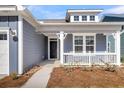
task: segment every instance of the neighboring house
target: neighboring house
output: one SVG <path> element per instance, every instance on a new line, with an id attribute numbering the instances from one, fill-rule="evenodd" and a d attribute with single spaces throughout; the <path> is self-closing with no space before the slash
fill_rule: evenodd
<path id="1" fill-rule="evenodd" d="M 61 19 L 41 20 L 36 20 L 28 10 L 22 6 L 13 6 L 9 5 L 11 6 L 0 6 L 0 74 L 9 74 L 14 72 L 20 74 L 21 74 L 27 69 L 40 62 L 42 62 L 42 60 L 51 60 L 56 59 L 60 60 L 61 64 L 66 65 L 87 65 L 98 64 L 103 65 L 103 63 L 110 62 L 111 64 L 120 65 L 120 34 L 124 24 L 124 22 L 101 22 L 98 17 L 98 14 L 102 12 L 104 10 L 67 10 L 66 17 L 65 19 Z"/>

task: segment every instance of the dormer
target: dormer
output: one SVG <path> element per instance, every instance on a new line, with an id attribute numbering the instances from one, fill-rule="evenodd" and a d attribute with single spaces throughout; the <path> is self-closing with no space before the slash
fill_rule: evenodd
<path id="1" fill-rule="evenodd" d="M 98 22 L 99 21 L 98 18 L 98 14 L 102 12 L 104 10 L 67 10 L 66 15 L 66 21 L 69 22 Z"/>

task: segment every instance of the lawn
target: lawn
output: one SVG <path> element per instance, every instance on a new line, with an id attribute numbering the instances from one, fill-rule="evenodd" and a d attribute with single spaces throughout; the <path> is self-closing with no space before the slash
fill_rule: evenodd
<path id="1" fill-rule="evenodd" d="M 6 77 L 0 80 L 0 88 L 9 88 L 14 87 L 12 88 L 17 87 L 15 88 L 20 87 L 25 83 L 26 83 L 27 80 L 36 72 L 40 69 L 41 69 L 41 66 L 37 66 L 39 65 L 33 67 L 22 75 L 20 76 L 16 76 L 16 74 L 10 75 L 11 76 L 6 76 Z M 16 79 L 16 77 L 17 77 L 17 78 Z"/>
<path id="2" fill-rule="evenodd" d="M 109 69 L 101 68 L 86 68 L 80 67 L 74 68 L 56 67 L 58 68 L 54 68 L 53 73 L 52 71 L 51 76 L 48 82 L 48 83 L 47 87 L 50 88 L 57 88 L 55 87 L 60 88 L 107 88 L 120 87 L 124 87 L 124 68 Z"/>

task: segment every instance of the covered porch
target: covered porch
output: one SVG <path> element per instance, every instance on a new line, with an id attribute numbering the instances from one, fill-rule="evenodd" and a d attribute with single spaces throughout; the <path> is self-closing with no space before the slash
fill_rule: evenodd
<path id="1" fill-rule="evenodd" d="M 40 33 L 43 34 L 48 37 L 48 60 L 50 57 L 50 47 L 49 38 L 51 38 L 54 42 L 55 38 L 57 42 L 56 51 L 57 59 L 60 59 L 61 64 L 66 65 L 86 65 L 90 66 L 94 64 L 97 65 L 105 65 L 106 63 L 116 65 L 120 65 L 120 39 L 121 25 L 119 24 L 97 23 L 87 23 L 83 24 L 79 23 L 67 23 L 69 24 L 63 23 L 59 24 L 55 24 L 45 23 L 48 25 L 43 24 L 41 29 L 40 26 L 37 30 L 39 34 Z"/>

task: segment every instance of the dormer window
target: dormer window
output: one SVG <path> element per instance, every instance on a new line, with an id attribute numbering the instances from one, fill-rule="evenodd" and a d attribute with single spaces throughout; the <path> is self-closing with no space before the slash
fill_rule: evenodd
<path id="1" fill-rule="evenodd" d="M 90 17 L 90 21 L 95 21 L 95 16 L 93 15 L 91 16 Z"/>
<path id="2" fill-rule="evenodd" d="M 79 16 L 74 16 L 74 21 L 79 21 Z"/>
<path id="3" fill-rule="evenodd" d="M 87 21 L 87 16 L 82 16 L 82 21 Z"/>

